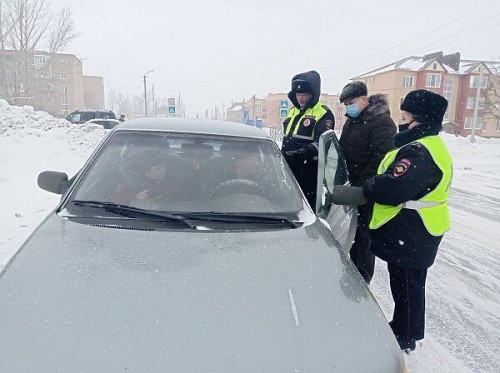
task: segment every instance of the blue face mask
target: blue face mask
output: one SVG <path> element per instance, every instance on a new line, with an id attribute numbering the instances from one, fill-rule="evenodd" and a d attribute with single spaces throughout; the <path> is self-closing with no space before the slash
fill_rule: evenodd
<path id="1" fill-rule="evenodd" d="M 349 117 L 355 118 L 359 115 L 361 111 L 357 103 L 352 103 L 354 104 L 347 105 L 346 108 L 346 112 Z"/>

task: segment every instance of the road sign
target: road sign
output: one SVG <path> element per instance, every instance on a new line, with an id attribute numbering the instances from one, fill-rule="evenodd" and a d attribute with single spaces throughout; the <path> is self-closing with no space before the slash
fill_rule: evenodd
<path id="1" fill-rule="evenodd" d="M 288 110 L 286 109 L 280 109 L 280 118 L 284 118 L 287 117 L 288 114 Z"/>
<path id="2" fill-rule="evenodd" d="M 171 114 L 175 114 L 176 112 L 176 107 L 174 106 L 168 106 L 168 113 Z"/>
<path id="3" fill-rule="evenodd" d="M 168 100 L 168 105 L 171 106 L 175 106 L 175 97 L 169 97 Z"/>
<path id="4" fill-rule="evenodd" d="M 280 100 L 280 107 L 281 109 L 288 108 L 288 101 L 286 100 Z"/>

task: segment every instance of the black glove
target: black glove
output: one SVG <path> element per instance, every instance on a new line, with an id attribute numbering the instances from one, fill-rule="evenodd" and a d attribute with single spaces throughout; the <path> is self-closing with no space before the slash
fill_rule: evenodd
<path id="1" fill-rule="evenodd" d="M 363 188 L 354 186 L 336 185 L 333 190 L 330 201 L 337 205 L 364 205 L 367 201 Z"/>

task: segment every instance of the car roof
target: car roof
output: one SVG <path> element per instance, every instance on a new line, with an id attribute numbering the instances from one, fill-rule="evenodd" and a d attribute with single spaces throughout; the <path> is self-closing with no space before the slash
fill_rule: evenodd
<path id="1" fill-rule="evenodd" d="M 119 120 L 112 118 L 96 118 L 88 120 L 88 122 L 103 121 L 109 121 L 116 122 L 120 122 Z"/>
<path id="2" fill-rule="evenodd" d="M 71 113 L 85 113 L 92 112 L 90 113 L 96 112 L 109 113 L 113 111 L 111 110 L 99 110 L 87 109 L 84 109 L 80 110 L 76 110 Z"/>
<path id="3" fill-rule="evenodd" d="M 159 131 L 200 134 L 217 135 L 243 137 L 269 140 L 271 138 L 267 132 L 262 129 L 240 123 L 226 121 L 192 118 L 142 118 L 132 119 L 124 122 L 119 126 L 115 127 L 114 131 L 124 131 L 128 130 L 147 131 Z"/>

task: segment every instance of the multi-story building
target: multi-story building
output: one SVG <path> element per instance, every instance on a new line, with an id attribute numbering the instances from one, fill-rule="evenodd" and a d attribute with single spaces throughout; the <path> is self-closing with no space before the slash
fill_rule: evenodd
<path id="1" fill-rule="evenodd" d="M 74 110 L 87 108 L 98 109 L 104 109 L 105 105 L 103 77 L 84 76 L 82 62 L 72 54 L 53 54 L 41 51 L 33 52 L 24 52 L 9 50 L 0 50 L 0 97 L 15 105 L 31 105 L 37 110 L 46 111 L 55 116 L 63 116 Z"/>
<path id="2" fill-rule="evenodd" d="M 499 100 L 498 93 L 493 88 L 499 84 L 500 61 L 489 61 L 461 60 L 459 53 L 448 55 L 438 52 L 421 57 L 417 56 L 411 56 L 355 77 L 351 80 L 360 80 L 365 82 L 370 93 L 382 93 L 387 96 L 392 116 L 395 122 L 399 123 L 400 105 L 406 94 L 415 89 L 427 89 L 442 95 L 448 99 L 449 106 L 444 119 L 445 128 L 459 134 L 466 136 L 474 133 L 481 136 L 494 137 L 500 137 L 499 119 L 500 115 L 500 107 L 495 105 Z M 476 96 L 478 104 L 476 108 Z"/>

